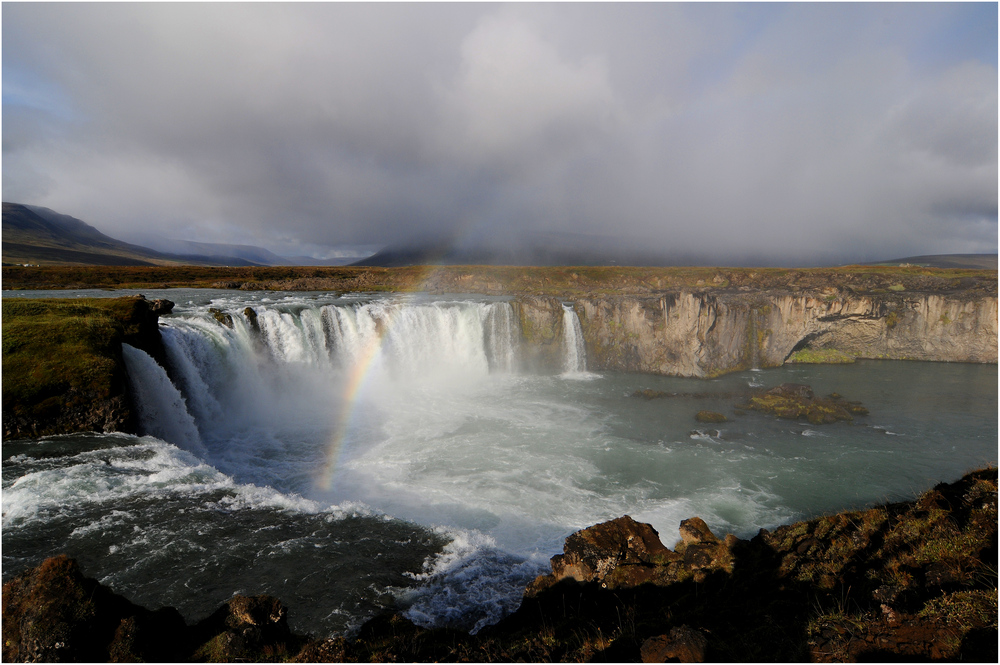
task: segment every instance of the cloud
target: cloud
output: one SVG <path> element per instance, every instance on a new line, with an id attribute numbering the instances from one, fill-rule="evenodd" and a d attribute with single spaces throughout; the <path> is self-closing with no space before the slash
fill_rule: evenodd
<path id="1" fill-rule="evenodd" d="M 423 237 L 512 238 L 541 231 L 591 233 L 643 246 L 729 257 L 744 255 L 796 256 L 808 263 L 936 252 L 997 250 L 997 72 L 995 35 L 974 26 L 997 16 L 968 5 L 745 5 L 103 4 L 13 4 L 3 7 L 4 125 L 4 199 L 44 205 L 82 218 L 110 233 L 143 225 L 200 240 L 254 242 L 281 251 L 364 243 L 378 244 Z"/>

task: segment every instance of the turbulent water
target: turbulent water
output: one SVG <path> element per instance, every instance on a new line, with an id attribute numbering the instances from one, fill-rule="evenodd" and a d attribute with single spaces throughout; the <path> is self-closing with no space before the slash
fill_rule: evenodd
<path id="1" fill-rule="evenodd" d="M 517 319 L 512 303 L 497 298 L 257 293 L 176 290 L 146 295 L 173 299 L 178 306 L 160 321 L 171 375 L 140 350 L 125 348 L 125 358 L 145 435 L 89 434 L 3 444 L 3 578 L 63 551 L 78 558 L 86 571 L 143 606 L 175 605 L 191 620 L 202 618 L 235 593 L 271 593 L 288 603 L 293 629 L 320 635 L 349 631 L 375 612 L 395 604 L 422 625 L 453 625 L 475 631 L 517 607 L 524 584 L 544 569 L 569 532 L 623 514 L 652 523 L 671 546 L 680 520 L 698 514 L 717 532 L 749 537 L 759 530 L 811 515 L 912 495 L 979 465 L 997 462 L 997 366 L 872 360 L 844 366 L 791 366 L 703 380 L 588 372 L 579 322 L 570 307 L 565 310 L 562 374 L 543 374 L 523 365 Z M 819 395 L 835 391 L 865 404 L 872 414 L 851 423 L 817 426 L 750 413 L 718 426 L 698 426 L 692 416 L 704 408 L 730 414 L 741 393 L 789 381 L 811 384 Z M 644 387 L 678 394 L 649 401 L 629 396 Z M 232 330 L 213 319 L 209 306 L 233 315 Z M 242 313 L 248 305 L 258 313 L 258 331 Z"/>

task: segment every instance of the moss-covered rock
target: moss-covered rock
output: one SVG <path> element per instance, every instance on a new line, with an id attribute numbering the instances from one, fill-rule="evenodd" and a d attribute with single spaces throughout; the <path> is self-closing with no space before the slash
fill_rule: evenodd
<path id="1" fill-rule="evenodd" d="M 852 421 L 855 415 L 868 415 L 868 410 L 858 402 L 846 402 L 838 395 L 825 398 L 817 398 L 810 387 L 802 384 L 786 383 L 777 387 L 756 393 L 744 404 L 740 404 L 738 408 L 742 410 L 754 410 L 785 419 L 798 420 L 805 420 L 814 425 L 828 424 L 840 421 Z"/>
<path id="2" fill-rule="evenodd" d="M 704 410 L 696 412 L 695 418 L 698 422 L 709 423 L 720 423 L 727 422 L 727 418 L 724 414 L 712 411 Z"/>

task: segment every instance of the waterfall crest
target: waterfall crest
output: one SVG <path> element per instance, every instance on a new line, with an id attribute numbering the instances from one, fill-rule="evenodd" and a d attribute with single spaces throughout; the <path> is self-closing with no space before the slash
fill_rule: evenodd
<path id="1" fill-rule="evenodd" d="M 363 419 L 373 426 L 348 431 L 376 432 L 371 440 L 359 441 L 352 435 L 349 447 L 375 445 L 381 411 L 416 391 L 465 391 L 483 383 L 492 374 L 509 374 L 517 368 L 520 333 L 513 307 L 507 302 L 443 302 L 417 303 L 384 299 L 369 302 L 304 306 L 300 303 L 261 306 L 256 313 L 256 330 L 244 314 L 233 313 L 231 328 L 218 323 L 204 308 L 165 320 L 161 333 L 176 385 L 169 400 L 142 399 L 155 405 L 146 407 L 146 431 L 193 450 L 201 446 L 210 462 L 245 481 L 276 485 L 287 490 L 304 491 L 311 481 L 304 470 L 322 466 L 322 451 L 300 442 L 325 440 L 348 425 L 346 418 Z M 280 475 L 267 466 L 245 464 L 251 456 L 287 460 L 290 471 Z M 169 381 L 165 376 L 135 382 L 159 395 L 167 389 L 156 381 Z"/>

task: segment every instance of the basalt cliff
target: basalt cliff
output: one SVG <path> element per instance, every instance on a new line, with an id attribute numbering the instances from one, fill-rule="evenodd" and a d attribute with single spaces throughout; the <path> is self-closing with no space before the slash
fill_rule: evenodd
<path id="1" fill-rule="evenodd" d="M 802 293 L 775 291 L 681 291 L 649 296 L 614 296 L 586 297 L 570 300 L 532 295 L 516 299 L 526 356 L 536 365 L 557 367 L 564 343 L 564 304 L 570 305 L 580 320 L 590 370 L 611 370 L 691 377 L 710 377 L 740 370 L 780 366 L 802 350 L 836 352 L 839 357 L 997 363 L 997 295 L 962 293 L 945 294 L 912 292 L 858 295 L 831 289 Z"/>

